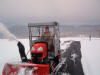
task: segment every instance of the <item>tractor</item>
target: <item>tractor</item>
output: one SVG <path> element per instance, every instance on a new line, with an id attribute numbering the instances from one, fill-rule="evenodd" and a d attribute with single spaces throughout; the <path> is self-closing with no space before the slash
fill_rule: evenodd
<path id="1" fill-rule="evenodd" d="M 60 39 L 59 24 L 56 22 L 52 22 L 48 23 L 30 23 L 28 24 L 29 34 L 29 38 L 30 50 L 29 50 L 31 57 L 31 59 L 27 59 L 27 57 L 24 50 L 24 46 L 21 43 L 21 42 L 18 43 L 19 49 L 20 54 L 22 62 L 10 63 L 6 63 L 6 65 L 4 67 L 2 74 L 5 75 L 48 75 L 52 74 L 59 63 L 59 62 L 61 58 L 60 43 Z M 51 34 L 47 36 L 48 35 L 42 35 L 45 33 L 46 29 L 47 29 L 47 31 Z M 49 39 L 47 38 L 45 37 L 49 37 Z"/>

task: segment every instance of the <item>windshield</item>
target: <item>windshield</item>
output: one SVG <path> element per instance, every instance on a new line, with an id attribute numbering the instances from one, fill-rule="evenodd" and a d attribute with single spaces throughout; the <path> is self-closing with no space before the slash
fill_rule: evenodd
<path id="1" fill-rule="evenodd" d="M 40 27 L 42 28 L 38 27 L 31 27 L 30 29 L 30 33 L 29 33 L 32 38 L 33 39 L 37 39 L 35 40 L 42 38 L 40 37 L 44 34 L 43 33 L 47 32 L 46 31 L 45 27 Z M 49 27 L 49 28 L 48 32 L 53 35 L 51 36 L 54 37 L 54 28 L 53 27 Z"/>

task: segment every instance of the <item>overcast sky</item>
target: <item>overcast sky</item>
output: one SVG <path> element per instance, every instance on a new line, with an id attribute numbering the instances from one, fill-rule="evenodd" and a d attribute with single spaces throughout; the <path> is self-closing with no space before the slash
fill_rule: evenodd
<path id="1" fill-rule="evenodd" d="M 0 22 L 1 22 L 7 25 L 22 25 L 26 24 L 30 22 L 42 22 L 57 21 L 61 24 L 63 25 L 64 24 L 68 25 L 72 24 L 79 25 L 84 24 L 82 25 L 87 24 L 91 24 L 89 25 L 96 24 L 100 24 L 100 0 L 0 0 Z"/>

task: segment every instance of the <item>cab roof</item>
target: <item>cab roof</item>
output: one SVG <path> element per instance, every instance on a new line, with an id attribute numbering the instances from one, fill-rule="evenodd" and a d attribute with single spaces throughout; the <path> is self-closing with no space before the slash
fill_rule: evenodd
<path id="1" fill-rule="evenodd" d="M 58 24 L 57 22 L 49 22 L 47 23 L 30 23 L 29 22 L 28 27 L 48 27 L 46 26 L 50 27 L 54 27 L 59 25 Z"/>

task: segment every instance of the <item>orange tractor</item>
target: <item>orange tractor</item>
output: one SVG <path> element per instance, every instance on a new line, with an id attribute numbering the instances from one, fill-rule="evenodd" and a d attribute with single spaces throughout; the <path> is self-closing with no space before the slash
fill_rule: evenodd
<path id="1" fill-rule="evenodd" d="M 24 46 L 20 43 L 22 42 L 18 42 L 19 51 L 22 62 L 8 63 L 5 64 L 2 74 L 5 75 L 48 75 L 52 73 L 59 63 L 60 57 L 61 59 L 60 46 L 60 41 L 59 26 L 57 22 L 51 22 L 49 23 L 29 23 L 28 25 L 29 31 L 29 35 L 30 51 L 31 59 L 27 59 L 27 55 L 26 57 Z"/>

